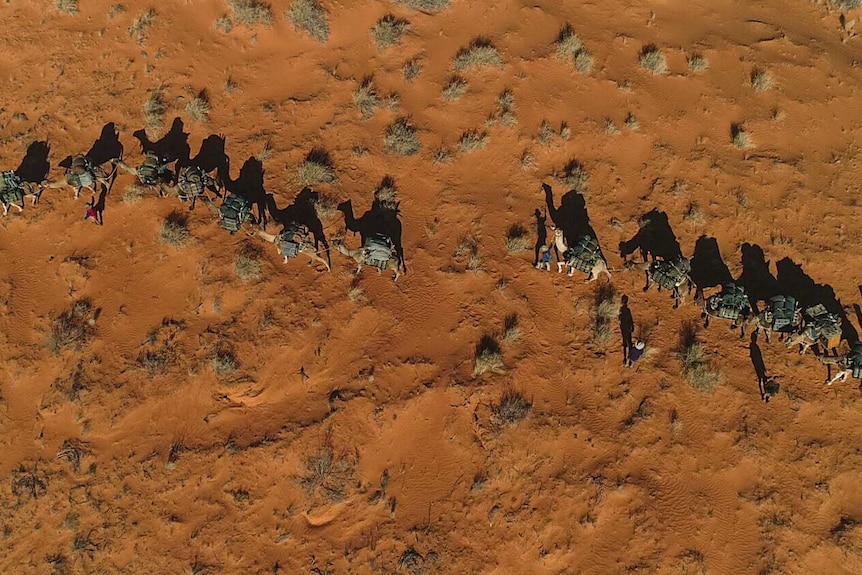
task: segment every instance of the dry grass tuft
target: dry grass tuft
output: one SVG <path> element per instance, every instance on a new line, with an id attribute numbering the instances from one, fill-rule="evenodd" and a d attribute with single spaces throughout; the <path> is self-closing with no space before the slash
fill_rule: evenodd
<path id="1" fill-rule="evenodd" d="M 412 155 L 418 152 L 421 148 L 421 144 L 418 138 L 417 131 L 409 122 L 406 117 L 401 117 L 387 127 L 384 136 L 384 151 L 388 153 L 393 152 L 403 156 Z"/>
<path id="2" fill-rule="evenodd" d="M 397 187 L 393 178 L 387 175 L 383 177 L 380 184 L 374 191 L 374 203 L 376 207 L 397 212 L 399 208 L 399 204 Z"/>
<path id="3" fill-rule="evenodd" d="M 163 96 L 163 91 L 160 89 L 155 89 L 150 95 L 143 107 L 143 114 L 145 129 L 148 133 L 155 134 L 164 128 L 164 118 L 166 111 L 166 106 Z"/>
<path id="4" fill-rule="evenodd" d="M 625 119 L 624 124 L 628 129 L 633 130 L 637 130 L 640 126 L 639 122 L 633 114 L 633 113 L 629 111 Z"/>
<path id="5" fill-rule="evenodd" d="M 720 373 L 707 358 L 704 349 L 697 341 L 697 326 L 691 321 L 686 321 L 681 328 L 678 352 L 682 365 L 682 371 L 685 378 L 699 391 L 710 392 L 720 383 Z"/>
<path id="6" fill-rule="evenodd" d="M 78 350 L 95 334 L 95 319 L 90 299 L 81 299 L 74 302 L 70 309 L 63 312 L 53 321 L 48 341 L 48 349 L 55 354 L 59 354 L 63 349 L 72 348 Z"/>
<path id="7" fill-rule="evenodd" d="M 664 55 L 656 45 L 648 44 L 642 49 L 639 55 L 639 65 L 643 68 L 657 75 L 661 75 L 667 73 L 667 63 Z"/>
<path id="8" fill-rule="evenodd" d="M 458 148 L 460 153 L 467 153 L 481 149 L 485 147 L 489 138 L 486 133 L 475 129 L 471 129 L 462 133 L 458 143 Z"/>
<path id="9" fill-rule="evenodd" d="M 79 9 L 77 0 L 56 0 L 55 5 L 57 11 L 61 13 L 66 14 L 74 15 L 79 13 Z"/>
<path id="10" fill-rule="evenodd" d="M 347 450 L 336 451 L 333 442 L 331 428 L 328 428 L 322 442 L 315 452 L 305 458 L 303 475 L 298 478 L 298 483 L 308 494 L 313 496 L 320 493 L 326 501 L 335 503 L 341 501 L 346 497 L 348 488 L 353 481 L 356 466 L 358 462 L 358 454 L 355 450 L 352 454 Z"/>
<path id="11" fill-rule="evenodd" d="M 459 99 L 467 91 L 468 83 L 465 79 L 457 75 L 452 75 L 447 81 L 443 88 L 441 96 L 444 101 L 453 101 Z"/>
<path id="12" fill-rule="evenodd" d="M 235 372 L 239 369 L 240 363 L 232 349 L 220 345 L 215 351 L 211 359 L 211 365 L 215 373 L 220 376 L 229 375 Z"/>
<path id="13" fill-rule="evenodd" d="M 112 19 L 118 15 L 126 12 L 126 7 L 122 4 L 113 4 L 109 9 L 108 13 L 108 17 Z"/>
<path id="14" fill-rule="evenodd" d="M 133 22 L 132 26 L 128 30 L 131 37 L 133 37 L 137 44 L 142 44 L 146 38 L 146 31 L 152 26 L 156 13 L 154 9 L 150 8 L 141 13 Z"/>
<path id="15" fill-rule="evenodd" d="M 184 213 L 173 211 L 164 220 L 160 230 L 159 239 L 162 243 L 178 248 L 184 246 L 190 238 L 190 233 L 188 225 L 188 215 Z"/>
<path id="16" fill-rule="evenodd" d="M 287 18 L 295 29 L 299 30 L 303 30 L 313 38 L 319 42 L 324 43 L 328 42 L 329 32 L 329 24 L 326 10 L 315 0 L 293 0 L 286 13 Z"/>
<path id="17" fill-rule="evenodd" d="M 246 283 L 257 280 L 262 276 L 262 268 L 260 260 L 257 256 L 257 254 L 250 251 L 245 251 L 237 256 L 235 260 L 234 269 L 237 276 L 242 282 Z"/>
<path id="18" fill-rule="evenodd" d="M 209 97 L 206 90 L 201 90 L 197 95 L 187 103 L 185 109 L 189 116 L 199 122 L 203 123 L 208 122 L 211 108 L 210 109 Z"/>
<path id="19" fill-rule="evenodd" d="M 510 90 L 506 88 L 498 97 L 496 110 L 490 117 L 487 124 L 491 126 L 498 123 L 504 126 L 512 126 L 516 124 L 517 120 L 514 113 L 514 93 Z"/>
<path id="20" fill-rule="evenodd" d="M 380 105 L 380 98 L 374 85 L 372 76 L 368 76 L 361 81 L 359 86 L 353 94 L 353 100 L 354 104 L 359 110 L 363 119 L 368 119 L 372 117 L 377 109 Z"/>
<path id="21" fill-rule="evenodd" d="M 581 163 L 573 159 L 569 161 L 563 169 L 563 172 L 556 177 L 560 182 L 571 190 L 579 192 L 584 192 L 588 189 L 589 179 L 589 175 Z"/>
<path id="22" fill-rule="evenodd" d="M 305 160 L 296 168 L 295 181 L 298 185 L 305 186 L 320 184 L 336 185 L 338 181 L 329 152 L 320 148 L 314 148 L 307 155 Z"/>
<path id="23" fill-rule="evenodd" d="M 531 153 L 529 149 L 525 149 L 522 153 L 519 159 L 522 169 L 527 170 L 535 166 L 535 158 Z"/>
<path id="24" fill-rule="evenodd" d="M 593 58 L 589 52 L 585 48 L 581 48 L 574 56 L 574 65 L 577 72 L 584 74 L 588 73 L 591 71 L 593 64 Z"/>
<path id="25" fill-rule="evenodd" d="M 377 23 L 372 27 L 371 32 L 373 38 L 378 48 L 383 49 L 399 43 L 404 35 L 410 30 L 410 25 L 408 21 L 403 19 L 398 18 L 391 14 L 387 14 L 377 21 Z"/>
<path id="26" fill-rule="evenodd" d="M 537 139 L 540 144 L 545 145 L 551 142 L 555 135 L 554 129 L 548 121 L 543 119 L 537 134 Z"/>
<path id="27" fill-rule="evenodd" d="M 604 130 L 606 134 L 611 135 L 618 135 L 620 132 L 613 120 L 610 118 L 606 118 L 604 125 Z"/>
<path id="28" fill-rule="evenodd" d="M 226 94 L 230 94 L 238 89 L 238 84 L 233 78 L 229 77 L 224 81 L 223 89 Z"/>
<path id="29" fill-rule="evenodd" d="M 756 67 L 751 73 L 750 78 L 750 84 L 754 90 L 759 92 L 768 90 L 773 86 L 773 82 L 769 74 L 765 71 Z"/>
<path id="30" fill-rule="evenodd" d="M 505 368 L 499 344 L 493 336 L 488 335 L 484 335 L 476 346 L 474 356 L 474 366 L 473 373 L 474 377 L 482 375 L 488 372 L 493 372 L 498 373 Z"/>
<path id="31" fill-rule="evenodd" d="M 557 56 L 563 58 L 573 58 L 583 46 L 581 41 L 574 31 L 571 25 L 566 23 L 560 31 L 555 43 Z"/>
<path id="32" fill-rule="evenodd" d="M 455 259 L 466 259 L 465 269 L 477 273 L 484 270 L 484 264 L 479 253 L 480 244 L 478 238 L 472 235 L 464 235 L 459 241 L 454 252 Z"/>
<path id="33" fill-rule="evenodd" d="M 503 62 L 498 50 L 490 41 L 484 38 L 476 38 L 466 47 L 461 49 L 457 54 L 454 61 L 454 66 L 457 71 L 462 71 L 479 67 L 501 67 Z"/>
<path id="34" fill-rule="evenodd" d="M 271 26 L 273 22 L 273 13 L 270 4 L 257 0 L 228 0 L 233 16 L 234 21 L 239 24 L 251 28 L 260 25 L 267 26 Z"/>
<path id="35" fill-rule="evenodd" d="M 687 62 L 688 66 L 691 71 L 698 72 L 707 70 L 709 66 L 707 59 L 700 54 L 696 53 L 691 55 L 687 58 Z"/>
<path id="36" fill-rule="evenodd" d="M 507 388 L 503 393 L 498 403 L 492 407 L 492 416 L 495 423 L 500 426 L 509 425 L 513 425 L 526 418 L 531 408 L 531 404 L 526 398 L 523 393 L 511 388 Z"/>
<path id="37" fill-rule="evenodd" d="M 862 5 L 862 0 L 830 0 L 833 5 L 840 10 L 846 11 L 851 10 L 858 8 Z"/>
<path id="38" fill-rule="evenodd" d="M 226 34 L 230 33 L 233 29 L 233 23 L 231 19 L 226 15 L 222 15 L 214 21 L 214 25 L 215 29 L 220 31 Z"/>
<path id="39" fill-rule="evenodd" d="M 433 162 L 437 164 L 446 163 L 450 161 L 452 154 L 448 149 L 442 147 L 435 150 L 432 157 Z"/>
<path id="40" fill-rule="evenodd" d="M 410 82 L 419 76 L 423 69 L 421 58 L 416 57 L 410 60 L 405 63 L 402 68 L 402 73 L 406 81 Z"/>
<path id="41" fill-rule="evenodd" d="M 516 341 L 520 338 L 519 319 L 517 312 L 512 312 L 505 317 L 502 335 L 503 342 L 512 342 Z"/>
<path id="42" fill-rule="evenodd" d="M 592 341 L 597 344 L 604 344 L 609 340 L 612 332 L 612 326 L 613 320 L 617 317 L 619 310 L 619 305 L 617 301 L 615 289 L 611 283 L 604 283 L 597 286 L 594 293 L 594 303 L 592 315 L 593 327 L 593 336 Z"/>
<path id="43" fill-rule="evenodd" d="M 129 204 L 135 204 L 141 201 L 144 196 L 146 191 L 144 187 L 136 184 L 134 184 L 127 187 L 124 192 L 123 198 L 123 202 Z"/>
<path id="44" fill-rule="evenodd" d="M 731 124 L 731 136 L 733 145 L 738 149 L 746 149 L 752 147 L 753 144 L 749 135 L 743 124 Z"/>
<path id="45" fill-rule="evenodd" d="M 530 240 L 527 229 L 522 225 L 518 223 L 513 223 L 508 229 L 506 233 L 506 248 L 508 252 L 519 252 L 528 250 L 530 247 Z"/>
<path id="46" fill-rule="evenodd" d="M 431 13 L 435 13 L 445 9 L 449 6 L 449 0 L 394 0 L 397 2 L 405 5 L 414 10 Z"/>

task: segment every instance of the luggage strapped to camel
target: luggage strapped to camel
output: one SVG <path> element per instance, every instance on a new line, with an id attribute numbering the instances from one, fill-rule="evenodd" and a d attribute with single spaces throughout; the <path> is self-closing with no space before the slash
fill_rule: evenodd
<path id="1" fill-rule="evenodd" d="M 201 196 L 207 183 L 206 176 L 203 171 L 199 166 L 185 166 L 180 171 L 178 182 L 178 196 L 181 201 L 189 201 L 196 197 Z"/>
<path id="2" fill-rule="evenodd" d="M 16 172 L 12 171 L 0 172 L 0 197 L 4 203 L 18 203 L 22 202 L 24 197 L 23 182 Z"/>
<path id="3" fill-rule="evenodd" d="M 221 226 L 232 234 L 239 230 L 242 225 L 251 218 L 251 204 L 246 198 L 231 193 L 224 201 L 220 209 L 221 222 Z"/>
<path id="4" fill-rule="evenodd" d="M 159 183 L 159 179 L 167 170 L 168 164 L 154 152 L 148 151 L 145 156 L 144 162 L 137 170 L 137 174 L 142 183 L 146 185 L 155 185 Z"/>
<path id="5" fill-rule="evenodd" d="M 712 306 L 717 317 L 736 321 L 741 313 L 749 306 L 748 299 L 743 287 L 733 283 L 729 283 L 722 286 L 722 291 L 712 301 Z"/>
<path id="6" fill-rule="evenodd" d="M 300 251 L 308 242 L 308 229 L 305 225 L 295 222 L 290 222 L 277 237 L 276 240 L 281 255 L 288 258 L 293 258 L 297 257 Z"/>
<path id="7" fill-rule="evenodd" d="M 690 270 L 690 266 L 687 259 L 683 258 L 679 258 L 675 260 L 664 260 L 654 261 L 651 265 L 651 275 L 654 281 L 660 286 L 665 289 L 671 289 L 678 288 L 686 279 Z"/>
<path id="8" fill-rule="evenodd" d="M 365 264 L 375 267 L 379 270 L 385 270 L 390 259 L 392 258 L 394 250 L 394 245 L 391 239 L 387 236 L 383 234 L 377 233 L 367 239 L 363 248 L 363 259 Z"/>
<path id="9" fill-rule="evenodd" d="M 563 256 L 567 264 L 574 268 L 586 273 L 590 273 L 597 262 L 603 258 L 602 252 L 597 240 L 591 236 L 582 236 L 576 243 L 564 252 Z"/>
<path id="10" fill-rule="evenodd" d="M 798 305 L 796 299 L 790 296 L 776 295 L 769 299 L 769 308 L 766 310 L 768 323 L 770 324 L 773 331 L 781 331 L 795 326 L 796 322 L 796 316 L 798 309 Z"/>
<path id="11" fill-rule="evenodd" d="M 827 349 L 835 348 L 839 345 L 842 333 L 840 317 L 836 314 L 830 313 L 823 304 L 818 304 L 808 308 L 804 312 L 809 324 L 805 330 L 811 339 L 824 341 Z"/>
<path id="12" fill-rule="evenodd" d="M 852 371 L 852 377 L 862 379 L 862 341 L 855 342 L 848 355 L 849 362 L 849 366 Z"/>
<path id="13" fill-rule="evenodd" d="M 95 168 L 89 158 L 82 155 L 74 156 L 67 172 L 66 178 L 68 183 L 73 186 L 80 188 L 91 188 L 96 184 L 95 172 Z"/>

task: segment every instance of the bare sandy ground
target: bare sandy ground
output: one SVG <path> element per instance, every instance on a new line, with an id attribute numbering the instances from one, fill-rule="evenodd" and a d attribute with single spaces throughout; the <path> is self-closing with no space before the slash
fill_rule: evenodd
<path id="1" fill-rule="evenodd" d="M 826 368 L 813 357 L 760 341 L 767 370 L 780 376 L 780 392 L 767 404 L 759 398 L 747 341 L 717 322 L 697 335 L 722 380 L 711 393 L 695 389 L 683 376 L 676 352 L 681 324 L 701 319 L 692 303 L 673 311 L 666 293 L 641 293 L 642 275 L 622 270 L 616 245 L 636 233 L 638 217 L 654 208 L 665 212 L 685 254 L 691 256 L 702 234 L 715 239 L 733 276 L 742 273 L 741 248 L 745 242 L 761 247 L 774 275 L 798 268 L 845 310 L 851 331 L 857 330 L 862 276 L 859 145 L 862 128 L 858 36 L 830 5 L 807 2 L 478 2 L 458 0 L 439 14 L 418 13 L 401 4 L 324 1 L 331 33 L 325 45 L 292 28 L 284 16 L 288 1 L 273 2 L 273 25 L 218 31 L 213 23 L 230 9 L 222 1 L 159 3 L 140 44 L 128 32 L 148 4 L 81 0 L 78 14 L 60 14 L 52 2 L 13 0 L 0 6 L 0 153 L 3 169 L 16 169 L 32 142 L 48 141 L 52 176 L 65 156 L 89 149 L 106 123 L 115 122 L 129 162 L 139 162 L 143 104 L 155 88 L 165 91 L 165 123 L 182 118 L 194 153 L 208 134 L 225 134 L 234 177 L 245 160 L 271 148 L 263 162 L 266 188 L 283 207 L 299 192 L 294 170 L 315 146 L 329 151 L 339 182 L 314 188 L 364 213 L 381 178 L 390 174 L 399 188 L 408 274 L 395 283 L 367 268 L 354 282 L 352 261 L 334 252 L 332 274 L 299 260 L 284 265 L 269 243 L 223 231 L 201 205 L 190 215 L 191 240 L 180 249 L 159 241 L 160 225 L 179 202 L 150 194 L 134 204 L 121 200 L 133 178 L 120 176 L 108 200 L 104 228 L 83 220 L 84 204 L 67 190 L 45 192 L 40 205 L 5 217 L 0 235 L 0 454 L 0 570 L 5 573 L 119 573 L 848 574 L 862 572 L 861 399 L 856 381 L 825 387 Z M 617 298 L 624 293 L 651 351 L 631 370 L 623 369 L 615 320 L 609 341 L 593 343 L 594 284 L 532 269 L 533 211 L 545 204 L 540 183 L 552 183 L 558 201 L 566 189 L 554 177 L 574 158 L 589 172 L 586 208 L 611 265 Z M 457 102 L 440 99 L 457 52 L 480 35 L 498 48 L 503 66 L 464 71 L 469 87 Z M 48 347 L 53 320 L 84 297 L 98 310 L 92 338 L 54 353 Z M 384 153 L 384 131 L 399 116 L 410 116 L 423 148 L 413 156 Z M 588 74 L 555 55 L 554 39 L 568 21 L 594 59 Z M 398 93 L 400 104 L 362 120 L 352 94 L 370 73 L 381 95 Z M 399 46 L 378 50 L 368 30 L 389 11 L 411 23 Z M 499 338 L 504 368 L 473 377 L 474 346 L 487 333 Z M 501 426 L 494 409 L 507 388 L 521 392 L 532 406 L 525 420 Z M 243 283 L 235 273 L 235 258 L 249 244 L 262 246 L 262 277 Z M 516 125 L 485 125 L 503 89 L 513 91 Z M 655 76 L 638 65 L 638 52 L 652 42 L 666 56 L 668 73 Z M 530 231 L 528 251 L 507 252 L 505 230 L 519 222 Z M 185 105 L 205 88 L 212 108 L 206 123 L 190 118 Z M 458 139 L 469 128 L 488 133 L 484 149 L 459 154 Z M 162 372 L 149 373 L 139 362 L 142 352 L 173 349 Z M 743 123 L 754 146 L 739 150 L 730 142 L 732 123 Z M 773 86 L 756 92 L 749 81 L 755 67 L 768 72 Z M 237 369 L 217 375 L 213 356 L 233 353 Z M 343 232 L 342 216 L 333 210 L 323 222 L 331 238 Z M 517 313 L 519 337 L 501 338 L 505 315 Z M 422 73 L 408 83 L 401 66 L 420 56 Z M 476 238 L 476 257 L 454 255 L 466 237 Z M 709 68 L 695 73 L 685 59 L 698 52 Z M 546 144 L 537 140 L 543 119 L 557 132 Z M 441 146 L 453 154 L 447 163 L 432 161 Z"/>

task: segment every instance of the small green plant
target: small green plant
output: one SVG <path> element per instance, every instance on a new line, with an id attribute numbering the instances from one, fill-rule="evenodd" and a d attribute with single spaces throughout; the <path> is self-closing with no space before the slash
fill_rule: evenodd
<path id="1" fill-rule="evenodd" d="M 467 91 L 468 83 L 465 79 L 457 75 L 452 75 L 447 81 L 443 88 L 441 96 L 444 101 L 453 101 L 458 99 Z"/>
<path id="2" fill-rule="evenodd" d="M 402 73 L 405 79 L 410 82 L 416 78 L 421 74 L 423 68 L 421 58 L 413 58 L 405 63 L 402 68 Z"/>
<path id="3" fill-rule="evenodd" d="M 143 116 L 145 129 L 150 133 L 154 134 L 159 132 L 164 126 L 164 118 L 166 111 L 166 107 L 161 89 L 157 89 L 152 92 L 143 107 Z"/>
<path id="4" fill-rule="evenodd" d="M 708 62 L 705 57 L 698 53 L 690 55 L 687 59 L 687 63 L 690 70 L 696 72 L 704 71 L 708 69 Z"/>
<path id="5" fill-rule="evenodd" d="M 689 321 L 683 323 L 681 331 L 678 352 L 682 366 L 682 373 L 692 386 L 703 392 L 709 392 L 715 389 L 720 382 L 720 374 L 708 359 L 702 346 L 697 340 L 697 328 L 693 322 Z"/>
<path id="6" fill-rule="evenodd" d="M 569 161 L 563 169 L 562 173 L 556 177 L 560 182 L 571 190 L 579 192 L 583 192 L 587 190 L 589 181 L 589 175 L 581 163 L 573 159 Z"/>
<path id="7" fill-rule="evenodd" d="M 205 123 L 209 120 L 210 108 L 209 98 L 206 90 L 201 90 L 198 94 L 187 103 L 185 109 L 189 116 L 201 123 Z"/>
<path id="8" fill-rule="evenodd" d="M 750 78 L 750 84 L 754 90 L 759 92 L 768 90 L 772 87 L 773 83 L 769 74 L 765 71 L 756 67 L 751 73 Z"/>
<path id="9" fill-rule="evenodd" d="M 746 149 L 752 147 L 752 142 L 749 134 L 746 130 L 745 126 L 741 124 L 731 124 L 731 136 L 733 145 L 738 149 Z"/>
<path id="10" fill-rule="evenodd" d="M 214 25 L 215 29 L 220 31 L 226 34 L 230 33 L 233 29 L 233 23 L 231 19 L 226 15 L 222 15 L 214 21 Z"/>
<path id="11" fill-rule="evenodd" d="M 485 147 L 489 138 L 486 133 L 475 129 L 464 131 L 459 139 L 458 148 L 460 153 L 467 153 L 481 149 Z"/>
<path id="12" fill-rule="evenodd" d="M 661 75 L 667 73 L 667 64 L 665 56 L 657 46 L 649 44 L 642 49 L 639 55 L 639 65 L 643 68 L 657 75 Z"/>
<path id="13" fill-rule="evenodd" d="M 394 0 L 397 2 L 405 5 L 414 10 L 430 13 L 435 13 L 441 11 L 449 6 L 449 0 Z"/>
<path id="14" fill-rule="evenodd" d="M 505 368 L 499 344 L 493 336 L 488 335 L 484 335 L 476 346 L 474 354 L 474 367 L 473 372 L 474 378 L 489 372 L 500 372 Z"/>
<path id="15" fill-rule="evenodd" d="M 492 411 L 492 416 L 496 424 L 502 426 L 515 424 L 526 418 L 532 406 L 523 393 L 511 388 L 507 388 L 503 393 L 498 403 L 493 406 Z"/>
<path id="16" fill-rule="evenodd" d="M 78 4 L 77 0 L 55 0 L 55 6 L 58 12 L 65 14 L 77 14 L 79 11 Z"/>
<path id="17" fill-rule="evenodd" d="M 594 304 L 592 316 L 593 326 L 593 336 L 592 341 L 597 344 L 605 344 L 610 338 L 612 331 L 612 324 L 618 313 L 619 309 L 615 290 L 612 284 L 608 283 L 604 283 L 597 286 L 594 293 Z"/>
<path id="18" fill-rule="evenodd" d="M 142 44 L 146 38 L 146 32 L 152 25 L 156 15 L 155 9 L 150 8 L 141 13 L 133 22 L 132 26 L 129 29 L 130 36 L 134 38 L 137 44 Z"/>
<path id="19" fill-rule="evenodd" d="M 387 14 L 377 21 L 370 31 L 377 46 L 381 50 L 393 45 L 400 43 L 401 39 L 410 29 L 409 21 L 398 18 L 391 14 Z"/>
<path id="20" fill-rule="evenodd" d="M 162 243 L 178 248 L 184 246 L 190 238 L 190 233 L 188 225 L 188 216 L 182 212 L 173 211 L 166 217 L 161 226 L 159 238 Z"/>
<path id="21" fill-rule="evenodd" d="M 457 71 L 462 71 L 479 67 L 501 67 L 503 62 L 498 50 L 489 40 L 482 38 L 476 38 L 466 47 L 461 49 L 455 57 L 454 66 Z"/>
<path id="22" fill-rule="evenodd" d="M 336 185 L 338 181 L 329 153 L 325 150 L 321 148 L 314 148 L 307 155 L 304 161 L 296 168 L 295 181 L 298 185 L 307 186 L 318 184 Z"/>
<path id="23" fill-rule="evenodd" d="M 418 138 L 417 131 L 410 123 L 407 118 L 401 117 L 387 127 L 384 136 L 384 151 L 388 153 L 393 152 L 403 156 L 412 155 L 418 152 L 421 148 L 421 144 Z"/>
<path id="24" fill-rule="evenodd" d="M 528 250 L 530 246 L 530 241 L 527 229 L 522 225 L 518 223 L 514 223 L 507 229 L 506 236 L 506 248 L 508 252 L 520 252 Z"/>
<path id="25" fill-rule="evenodd" d="M 251 28 L 259 25 L 266 26 L 271 26 L 273 22 L 273 14 L 270 4 L 257 0 L 227 0 L 233 15 L 233 20 L 239 24 Z"/>
<path id="26" fill-rule="evenodd" d="M 373 82 L 372 77 L 368 76 L 362 80 L 359 86 L 353 94 L 353 102 L 360 112 L 362 119 L 370 119 L 374 114 L 376 110 L 380 105 L 380 99 Z"/>
<path id="27" fill-rule="evenodd" d="M 329 28 L 328 17 L 325 9 L 319 4 L 317 0 L 293 0 L 286 13 L 287 18 L 295 29 L 304 31 L 309 34 L 312 38 L 322 43 L 327 43 L 329 35 Z"/>
<path id="28" fill-rule="evenodd" d="M 48 341 L 48 349 L 55 354 L 59 354 L 62 350 L 67 348 L 80 349 L 95 333 L 95 320 L 90 299 L 81 299 L 75 301 L 69 309 L 63 312 L 53 321 Z"/>

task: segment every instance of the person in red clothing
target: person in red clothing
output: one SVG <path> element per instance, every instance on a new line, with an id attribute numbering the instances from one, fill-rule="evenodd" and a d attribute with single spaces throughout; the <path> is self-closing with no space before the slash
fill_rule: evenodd
<path id="1" fill-rule="evenodd" d="M 91 201 L 87 203 L 87 207 L 85 215 L 85 220 L 91 220 L 98 225 L 103 225 L 102 219 L 101 210 L 97 209 L 95 204 L 95 200 L 91 200 Z"/>

